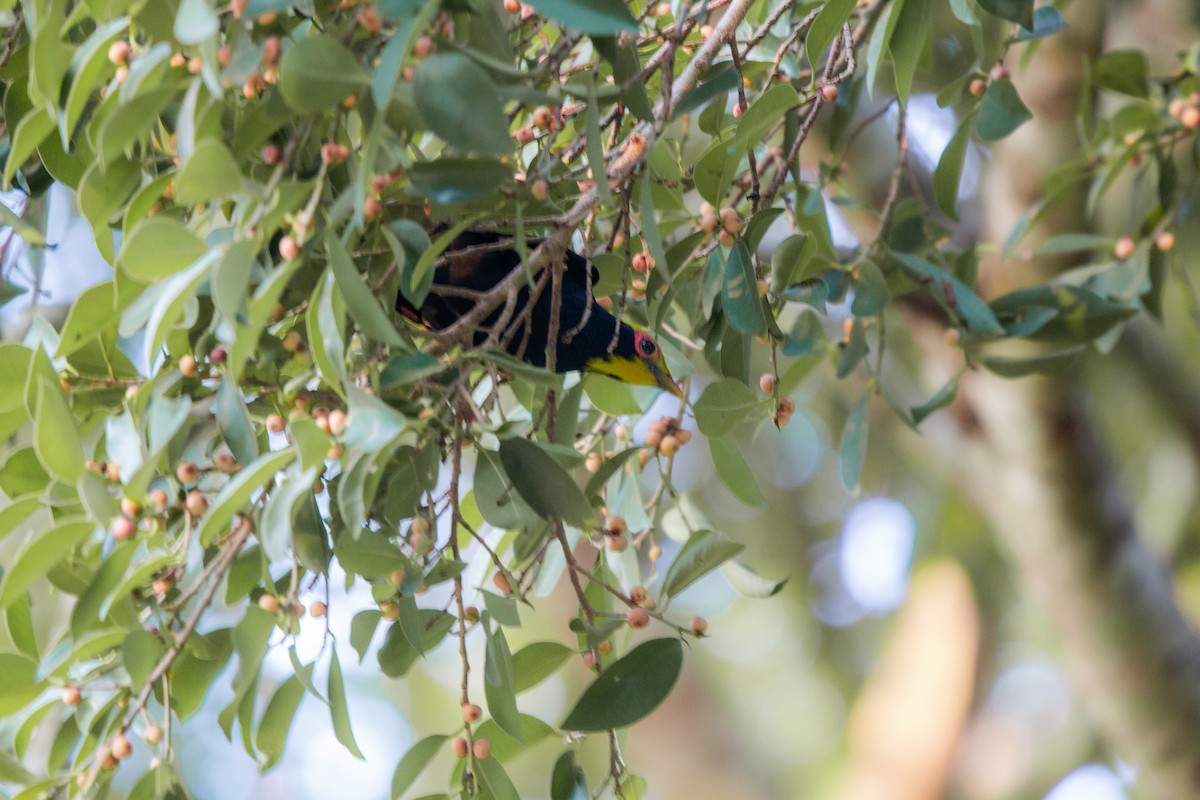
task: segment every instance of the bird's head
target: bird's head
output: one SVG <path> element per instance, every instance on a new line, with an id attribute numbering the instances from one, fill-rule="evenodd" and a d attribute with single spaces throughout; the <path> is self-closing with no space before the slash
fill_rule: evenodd
<path id="1" fill-rule="evenodd" d="M 623 321 L 616 345 L 606 356 L 590 358 L 585 365 L 586 371 L 606 375 L 628 384 L 656 386 L 682 399 L 683 394 L 669 372 L 661 349 L 648 333 Z"/>

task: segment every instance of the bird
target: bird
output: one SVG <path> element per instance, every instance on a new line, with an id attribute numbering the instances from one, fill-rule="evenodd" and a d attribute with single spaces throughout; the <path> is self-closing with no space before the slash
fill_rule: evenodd
<path id="1" fill-rule="evenodd" d="M 567 249 L 561 287 L 561 306 L 554 368 L 557 373 L 576 371 L 605 375 L 628 384 L 654 386 L 682 398 L 682 393 L 666 366 L 662 349 L 647 331 L 615 317 L 597 303 L 590 290 L 598 277 L 596 269 L 585 257 Z M 495 231 L 465 231 L 459 234 L 448 247 L 435 268 L 431 290 L 419 309 L 398 292 L 395 309 L 410 321 L 433 330 L 444 330 L 474 308 L 477 296 L 487 292 L 521 265 L 521 257 L 513 246 L 511 237 Z M 552 291 L 547 270 L 543 287 L 529 309 L 531 291 L 528 281 L 522 284 L 503 330 L 493 337 L 509 354 L 533 366 L 546 368 L 546 348 L 552 313 Z M 474 346 L 484 346 L 506 312 L 503 304 L 484 318 L 473 334 Z M 529 250 L 540 242 L 530 241 Z"/>

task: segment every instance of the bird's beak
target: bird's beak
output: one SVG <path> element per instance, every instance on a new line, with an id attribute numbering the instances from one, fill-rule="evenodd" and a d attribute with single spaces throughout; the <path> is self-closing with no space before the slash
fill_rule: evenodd
<path id="1" fill-rule="evenodd" d="M 686 398 L 678 385 L 671 375 L 664 362 L 663 363 L 651 365 L 651 369 L 658 387 L 667 392 L 682 400 Z"/>

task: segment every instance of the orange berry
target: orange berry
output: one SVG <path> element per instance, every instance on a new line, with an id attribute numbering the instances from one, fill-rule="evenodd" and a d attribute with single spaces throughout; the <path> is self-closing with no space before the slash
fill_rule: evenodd
<path id="1" fill-rule="evenodd" d="M 982 97 L 985 92 L 986 92 L 987 84 L 983 79 L 977 78 L 971 81 L 969 85 L 969 90 L 970 94 L 976 97 Z"/>
<path id="2" fill-rule="evenodd" d="M 1136 249 L 1136 245 L 1134 241 L 1131 237 L 1125 236 L 1119 238 L 1114 246 L 1114 255 L 1120 260 L 1124 260 L 1132 256 Z"/>
<path id="3" fill-rule="evenodd" d="M 647 551 L 647 557 L 652 561 L 657 561 L 662 555 L 661 547 L 652 544 Z"/>
<path id="4" fill-rule="evenodd" d="M 271 36 L 264 40 L 262 58 L 263 64 L 268 66 L 276 64 L 279 59 L 281 52 L 281 39 L 277 36 Z"/>
<path id="5" fill-rule="evenodd" d="M 275 433 L 281 433 L 285 431 L 287 423 L 285 418 L 281 415 L 276 413 L 268 416 L 265 421 L 265 425 L 268 431 Z"/>
<path id="6" fill-rule="evenodd" d="M 260 26 L 267 26 L 273 24 L 277 18 L 277 12 L 266 12 L 259 15 L 256 21 Z"/>
<path id="7" fill-rule="evenodd" d="M 736 210 L 732 207 L 728 207 L 721 208 L 720 215 L 721 224 L 725 231 L 732 235 L 739 233 L 742 227 L 742 221 Z"/>
<path id="8" fill-rule="evenodd" d="M 179 358 L 179 368 L 181 373 L 187 377 L 197 377 L 198 373 L 197 361 L 194 356 L 187 354 Z"/>
<path id="9" fill-rule="evenodd" d="M 360 8 L 358 15 L 359 25 L 368 33 L 373 35 L 379 33 L 382 27 L 382 17 L 375 7 L 372 5 Z"/>
<path id="10" fill-rule="evenodd" d="M 613 552 L 622 552 L 628 547 L 628 539 L 622 534 L 605 533 L 605 548 Z"/>
<path id="11" fill-rule="evenodd" d="M 612 653 L 613 646 L 611 640 L 606 639 L 599 642 L 596 647 L 597 652 L 601 655 L 605 656 Z"/>
<path id="12" fill-rule="evenodd" d="M 236 19 L 240 19 L 246 12 L 248 6 L 249 0 L 231 0 L 230 5 L 230 9 L 233 15 Z"/>
<path id="13" fill-rule="evenodd" d="M 329 432 L 334 435 L 340 435 L 345 431 L 347 420 L 347 416 L 345 412 L 339 409 L 335 409 L 329 413 L 328 418 Z"/>
<path id="14" fill-rule="evenodd" d="M 295 353 L 302 349 L 303 343 L 301 335 L 298 331 L 293 329 L 286 334 L 281 341 L 282 347 L 289 352 Z"/>
<path id="15" fill-rule="evenodd" d="M 143 737 L 146 743 L 152 746 L 156 745 L 162 740 L 163 732 L 161 728 L 156 725 L 152 725 L 145 730 Z"/>
<path id="16" fill-rule="evenodd" d="M 1011 74 L 1007 67 L 1001 62 L 999 62 L 990 69 L 990 76 L 992 80 L 996 80 L 1008 78 L 1012 75 Z"/>
<path id="17" fill-rule="evenodd" d="M 126 541 L 132 539 L 136 534 L 136 523 L 130 517 L 122 515 L 115 520 L 112 527 L 112 534 L 114 539 L 118 541 Z"/>
<path id="18" fill-rule="evenodd" d="M 216 469 L 225 474 L 231 474 L 240 470 L 240 466 L 232 454 L 223 452 L 217 454 L 214 458 L 214 465 Z"/>
<path id="19" fill-rule="evenodd" d="M 659 446 L 659 451 L 663 456 L 670 457 L 674 455 L 678 450 L 680 445 L 679 439 L 674 434 L 669 434 L 663 438 Z"/>
<path id="20" fill-rule="evenodd" d="M 129 517 L 134 517 L 141 513 L 142 509 L 141 504 L 129 498 L 122 498 L 120 505 L 121 510 L 123 514 Z"/>
<path id="21" fill-rule="evenodd" d="M 382 613 L 382 619 L 390 621 L 394 621 L 398 619 L 400 615 L 400 610 L 398 604 L 391 602 L 384 602 L 380 604 L 380 609 Z"/>
<path id="22" fill-rule="evenodd" d="M 733 235 L 723 228 L 718 232 L 718 242 L 723 246 L 728 247 L 732 246 L 735 241 Z"/>
<path id="23" fill-rule="evenodd" d="M 198 476 L 198 469 L 194 463 L 188 461 L 184 461 L 179 464 L 176 469 L 176 476 L 179 481 L 186 484 L 194 482 Z"/>
<path id="24" fill-rule="evenodd" d="M 597 473 L 601 468 L 603 460 L 599 453 L 592 452 L 587 455 L 584 466 L 586 471 L 593 474 Z"/>
<path id="25" fill-rule="evenodd" d="M 668 16 L 671 12 L 671 4 L 667 2 L 663 2 L 656 5 L 654 11 L 655 16 L 659 17 Z"/>
<path id="26" fill-rule="evenodd" d="M 1193 129 L 1200 127 L 1200 108 L 1193 106 L 1189 106 L 1184 109 L 1180 115 L 1181 124 L 1186 128 Z"/>
<path id="27" fill-rule="evenodd" d="M 169 64 L 172 68 L 183 67 L 187 62 L 187 60 L 183 53 L 177 52 L 170 57 Z"/>
<path id="28" fill-rule="evenodd" d="M 481 707 L 475 704 L 466 703 L 462 705 L 462 716 L 464 721 L 469 724 L 477 723 L 482 717 L 482 711 Z"/>
<path id="29" fill-rule="evenodd" d="M 199 56 L 195 56 L 187 61 L 187 71 L 191 74 L 197 74 L 201 71 L 203 64 L 202 60 Z"/>
<path id="30" fill-rule="evenodd" d="M 545 106 L 538 106 L 533 110 L 531 119 L 534 126 L 543 129 L 551 129 L 553 122 L 553 113 L 549 107 Z"/>
<path id="31" fill-rule="evenodd" d="M 300 250 L 299 245 L 295 238 L 289 235 L 285 235 L 280 240 L 278 244 L 278 251 L 280 256 L 285 260 L 290 261 L 295 259 L 299 254 Z"/>
<path id="32" fill-rule="evenodd" d="M 680 446 L 686 445 L 692 439 L 692 433 L 688 430 L 684 429 L 680 429 L 674 434 Z"/>
<path id="33" fill-rule="evenodd" d="M 822 86 L 820 91 L 823 102 L 828 103 L 832 103 L 836 102 L 839 96 L 839 87 L 835 84 L 829 84 Z"/>
<path id="34" fill-rule="evenodd" d="M 257 605 L 263 610 L 271 614 L 277 614 L 281 611 L 281 606 L 277 598 L 273 595 L 264 592 L 257 600 Z"/>
<path id="35" fill-rule="evenodd" d="M 187 495 L 184 502 L 185 509 L 193 518 L 202 516 L 208 507 L 208 502 L 204 494 L 198 490 L 192 490 Z"/>
<path id="36" fill-rule="evenodd" d="M 765 393 L 771 393 L 773 392 L 777 382 L 776 376 L 769 373 L 764 373 L 759 380 L 759 386 L 761 391 Z"/>
<path id="37" fill-rule="evenodd" d="M 374 197 L 368 197 L 364 200 L 363 207 L 363 216 L 365 220 L 372 221 L 380 216 L 383 210 L 383 206 L 380 200 Z"/>
<path id="38" fill-rule="evenodd" d="M 470 750 L 468 742 L 463 738 L 459 737 L 452 740 L 451 747 L 451 751 L 456 758 L 465 758 Z"/>
<path id="39" fill-rule="evenodd" d="M 506 12 L 513 14 L 518 14 L 521 10 L 521 3 L 517 0 L 504 0 L 503 6 Z"/>
<path id="40" fill-rule="evenodd" d="M 650 616 L 646 609 L 639 607 L 634 607 L 629 610 L 626 616 L 627 623 L 631 628 L 638 629 L 646 627 L 650 621 Z"/>
<path id="41" fill-rule="evenodd" d="M 1164 231 L 1157 236 L 1155 240 L 1155 244 L 1158 249 L 1165 252 L 1174 248 L 1176 241 L 1175 235 L 1170 231 Z"/>
<path id="42" fill-rule="evenodd" d="M 341 146 L 335 142 L 327 142 L 321 146 L 321 157 L 323 162 L 329 165 L 335 165 L 343 162 Z"/>
<path id="43" fill-rule="evenodd" d="M 81 690 L 76 686 L 66 686 L 62 688 L 61 699 L 62 703 L 68 706 L 76 706 L 80 704 L 82 697 Z"/>
<path id="44" fill-rule="evenodd" d="M 589 669 L 595 668 L 596 661 L 595 654 L 590 650 L 583 652 L 581 657 L 585 665 Z"/>
<path id="45" fill-rule="evenodd" d="M 706 632 L 708 625 L 706 620 L 702 617 L 694 617 L 690 622 L 690 628 L 696 635 L 702 635 Z"/>
<path id="46" fill-rule="evenodd" d="M 623 517 L 615 515 L 607 515 L 604 521 L 604 528 L 608 533 L 615 534 L 620 534 L 625 532 L 627 528 L 626 520 Z"/>
<path id="47" fill-rule="evenodd" d="M 126 65 L 132 53 L 132 47 L 128 41 L 123 40 L 119 40 L 111 43 L 107 56 L 109 61 L 114 64 L 119 65 Z"/>
<path id="48" fill-rule="evenodd" d="M 550 187 L 548 181 L 542 178 L 537 178 L 529 185 L 530 193 L 533 198 L 538 201 L 545 201 L 548 197 Z"/>
<path id="49" fill-rule="evenodd" d="M 110 747 L 112 756 L 117 759 L 123 759 L 128 757 L 132 752 L 132 746 L 127 737 L 123 734 L 118 734 L 112 741 Z"/>
<path id="50" fill-rule="evenodd" d="M 642 253 L 637 253 L 632 257 L 631 266 L 634 271 L 640 273 L 644 273 L 648 271 L 649 267 L 649 263 L 647 257 Z"/>
<path id="51" fill-rule="evenodd" d="M 479 738 L 474 741 L 473 748 L 473 753 L 475 758 L 481 760 L 485 760 L 490 756 L 492 747 L 490 740 L 483 738 Z"/>
<path id="52" fill-rule="evenodd" d="M 160 510 L 165 508 L 168 504 L 169 498 L 166 492 L 160 488 L 155 488 L 150 491 L 148 495 L 149 502 L 156 508 Z"/>
<path id="53" fill-rule="evenodd" d="M 412 53 L 415 58 L 422 59 L 426 57 L 432 53 L 434 49 L 434 43 L 431 37 L 427 35 L 423 35 L 417 39 L 414 44 Z"/>
<path id="54" fill-rule="evenodd" d="M 232 55 L 232 49 L 230 45 L 222 45 L 217 52 L 217 61 L 220 67 L 225 67 L 230 63 Z"/>
<path id="55" fill-rule="evenodd" d="M 492 581 L 494 586 L 501 592 L 506 594 L 511 591 L 511 585 L 506 575 L 502 572 L 496 572 L 493 576 Z"/>
<path id="56" fill-rule="evenodd" d="M 648 595 L 644 587 L 640 586 L 635 586 L 630 591 L 630 599 L 635 603 L 639 605 L 643 604 L 646 600 Z"/>
<path id="57" fill-rule="evenodd" d="M 125 65 L 120 65 L 116 70 L 114 76 L 118 83 L 124 83 L 128 77 L 129 73 L 129 67 Z"/>

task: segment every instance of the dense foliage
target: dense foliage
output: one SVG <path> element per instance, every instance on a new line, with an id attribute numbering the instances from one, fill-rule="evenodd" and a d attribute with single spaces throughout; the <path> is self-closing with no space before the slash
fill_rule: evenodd
<path id="1" fill-rule="evenodd" d="M 1091 343 L 1104 349 L 1132 314 L 1158 312 L 1175 215 L 1188 191 L 1200 115 L 1190 61 L 1175 80 L 1150 80 L 1142 53 L 1114 51 L 1091 66 L 1094 86 L 1122 99 L 1118 113 L 1079 120 L 1087 158 L 1059 166 L 1010 244 L 1064 195 L 1088 190 L 1094 202 L 1129 172 L 1145 187 L 1132 236 L 1116 241 L 1084 232 L 1039 243 L 1040 253 L 1083 254 L 1087 268 L 986 303 L 976 290 L 977 250 L 954 245 L 960 179 L 971 142 L 1003 139 L 1031 118 L 1003 63 L 1010 45 L 1060 33 L 1063 16 L 1030 0 L 952 0 L 953 20 L 925 0 L 725 0 L 627 4 L 618 0 L 441 0 L 235 0 L 219 9 L 207 0 L 9 0 L 3 53 L 5 181 L 38 198 L 54 180 L 71 187 L 114 276 L 82 293 L 60 331 L 37 325 L 25 344 L 0 344 L 0 433 L 15 438 L 0 470 L 0 536 L 24 532 L 0 587 L 12 652 L 0 653 L 0 714 L 19 720 L 12 747 L 21 758 L 38 729 L 57 727 L 43 772 L 0 758 L 0 778 L 26 784 L 22 799 L 63 787 L 74 797 L 102 793 L 135 732 L 162 756 L 133 789 L 134 798 L 186 796 L 175 775 L 168 720 L 192 715 L 235 655 L 234 698 L 219 720 L 266 769 L 276 761 L 305 692 L 327 702 L 338 740 L 357 753 L 338 659 L 362 658 L 380 629 L 379 670 L 396 678 L 447 637 L 461 646 L 463 727 L 426 733 L 396 769 L 396 797 L 440 754 L 461 756 L 451 794 L 516 798 L 503 761 L 554 730 L 601 734 L 639 721 L 672 691 L 688 643 L 706 624 L 671 614 L 670 599 L 717 567 L 746 594 L 768 597 L 780 587 L 735 560 L 742 547 L 722 532 L 692 528 L 671 480 L 676 455 L 708 447 L 722 483 L 745 504 L 763 501 L 734 433 L 745 425 L 787 425 L 795 387 L 816 368 L 861 387 L 840 437 L 841 477 L 848 492 L 860 483 L 871 398 L 881 395 L 910 426 L 952 402 L 962 370 L 981 366 L 1011 377 L 1064 367 Z M 598 376 L 557 376 L 470 341 L 474 326 L 526 282 L 547 291 L 567 246 L 588 254 L 598 268 L 597 301 L 654 332 L 674 375 L 694 391 L 694 432 L 682 402 L 664 418 L 636 424 L 657 395 Z M 429 293 L 436 260 L 467 226 L 510 231 L 526 263 L 479 300 L 479 314 L 440 334 L 415 329 L 392 311 L 397 292 L 418 306 Z M 317 666 L 292 655 L 296 674 L 259 707 L 262 657 L 327 611 L 325 602 L 301 603 L 331 577 L 369 584 L 376 606 L 356 610 L 349 642 L 329 639 Z M 961 354 L 957 374 L 928 400 L 907 398 L 887 381 L 889 332 L 909 315 L 935 320 Z M 961 121 L 921 198 L 902 111 L 915 87 L 934 93 Z M 613 734 L 607 773 L 584 775 L 573 742 L 547 770 L 553 798 L 641 795 Z M 864 132 L 892 123 L 896 163 L 887 196 L 858 195 L 844 156 Z M 505 632 L 560 581 L 572 588 L 578 610 L 562 637 L 511 651 Z M 520 712 L 519 693 L 581 660 L 595 675 L 565 719 L 544 721 Z M 73 599 L 69 627 L 49 637 L 35 625 L 29 597 L 47 583 Z M 871 217 L 878 236 L 853 247 L 834 248 L 828 203 Z M 214 602 L 243 610 L 230 628 L 205 622 Z M 5 212 L 5 220 L 30 243 L 42 242 L 36 227 Z M 800 169 L 802 151 L 820 139 L 820 170 Z M 468 694 L 467 670 L 484 674 L 485 698 Z M 1052 343 L 1051 349 L 1005 349 L 1015 340 Z"/>

